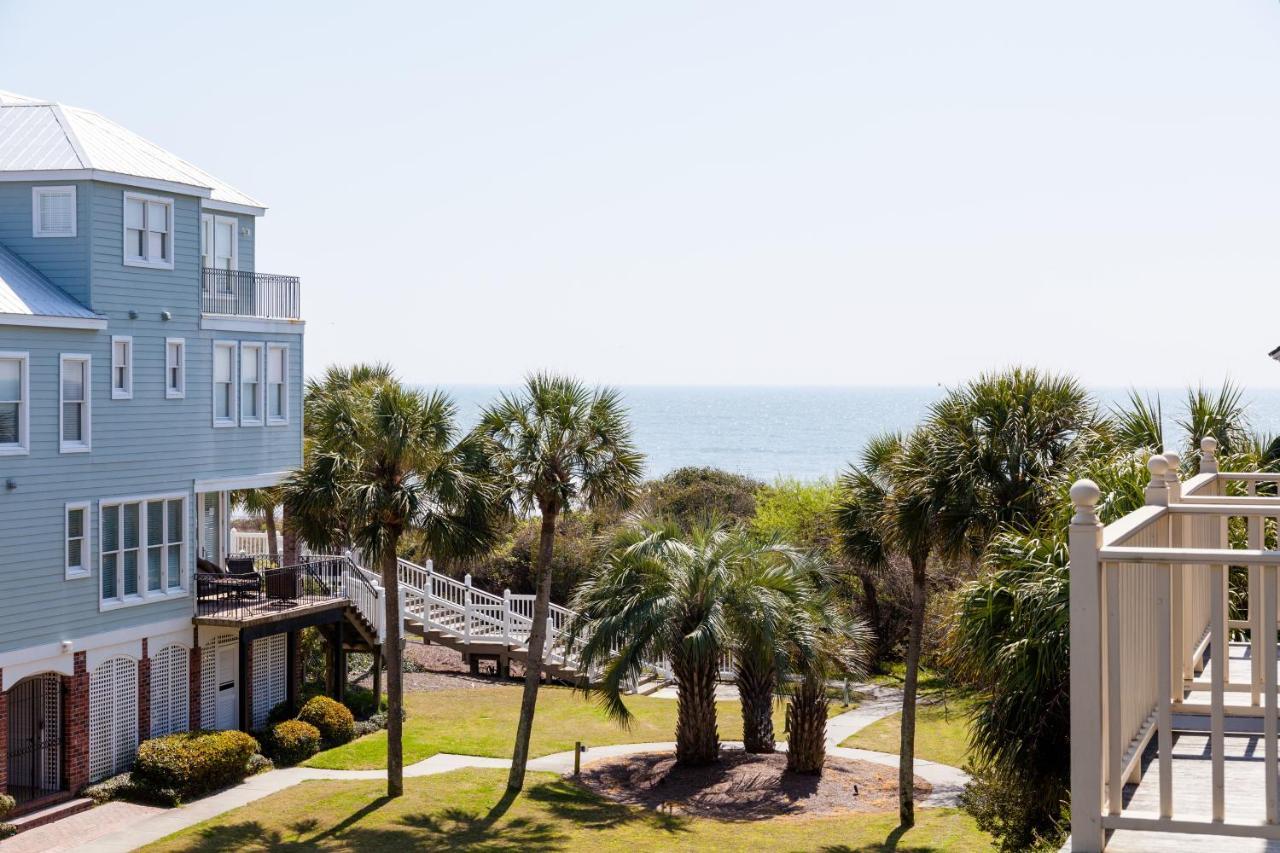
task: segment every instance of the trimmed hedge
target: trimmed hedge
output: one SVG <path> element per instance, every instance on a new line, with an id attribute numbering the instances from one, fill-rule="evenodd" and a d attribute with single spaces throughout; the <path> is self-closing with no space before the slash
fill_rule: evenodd
<path id="1" fill-rule="evenodd" d="M 85 788 L 82 794 L 92 800 L 97 806 L 116 799 L 128 799 L 135 793 L 131 773 L 126 772 L 91 785 Z"/>
<path id="2" fill-rule="evenodd" d="M 16 806 L 16 801 L 13 797 L 6 794 L 0 793 L 0 820 L 8 815 Z"/>
<path id="3" fill-rule="evenodd" d="M 239 731 L 197 731 L 164 736 L 143 742 L 139 747 L 132 775 L 133 786 L 155 792 L 171 792 L 177 800 L 185 800 L 242 781 L 247 774 L 250 757 L 259 751 L 259 744 L 252 736 Z"/>
<path id="4" fill-rule="evenodd" d="M 267 738 L 268 749 L 274 762 L 284 765 L 293 765 L 308 758 L 320 751 L 321 741 L 321 734 L 315 726 L 300 720 L 288 720 L 274 725 Z"/>
<path id="5" fill-rule="evenodd" d="M 354 717 L 348 708 L 335 700 L 322 696 L 316 696 L 306 702 L 298 714 L 298 720 L 311 724 L 319 731 L 321 737 L 327 746 L 332 747 L 347 743 L 354 738 Z"/>
<path id="6" fill-rule="evenodd" d="M 250 757 L 247 767 L 248 775 L 254 775 L 274 769 L 274 762 L 264 754 L 256 753 Z"/>

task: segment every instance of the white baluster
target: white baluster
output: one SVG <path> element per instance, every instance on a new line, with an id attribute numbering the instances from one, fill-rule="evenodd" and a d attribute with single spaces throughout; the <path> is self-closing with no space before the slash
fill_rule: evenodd
<path id="1" fill-rule="evenodd" d="M 503 634 L 504 642 L 509 645 L 513 643 L 511 625 L 511 602 L 510 598 L 511 594 L 508 587 L 503 593 Z"/>
<path id="2" fill-rule="evenodd" d="M 465 642 L 469 643 L 472 635 L 472 601 L 471 576 L 469 573 L 464 576 L 464 636 Z"/>

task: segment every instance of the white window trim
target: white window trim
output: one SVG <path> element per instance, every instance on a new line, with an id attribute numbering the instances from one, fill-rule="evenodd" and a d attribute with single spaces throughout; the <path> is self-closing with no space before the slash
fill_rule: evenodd
<path id="1" fill-rule="evenodd" d="M 122 265 L 138 267 L 170 270 L 174 269 L 175 239 L 175 224 L 176 212 L 174 198 L 125 191 L 123 195 L 122 208 Z M 138 200 L 144 203 L 151 202 L 166 204 L 168 208 L 167 220 L 169 255 L 168 260 L 158 260 L 130 258 L 128 254 L 128 234 L 127 209 L 129 200 Z M 144 245 L 149 241 L 144 239 Z"/>
<path id="2" fill-rule="evenodd" d="M 111 339 L 111 367 L 110 372 L 111 394 L 112 400 L 133 399 L 133 341 L 131 336 L 113 335 Z M 125 388 L 117 388 L 115 383 L 117 366 L 115 360 L 116 346 L 119 342 L 126 344 L 126 359 L 124 380 Z"/>
<path id="3" fill-rule="evenodd" d="M 257 417 L 246 417 L 241 407 L 239 422 L 240 426 L 260 426 L 264 425 L 265 381 L 265 346 L 259 342 L 240 342 L 240 362 L 242 367 L 246 356 L 246 351 L 254 351 L 258 365 L 257 376 Z M 236 383 L 238 393 L 243 382 L 243 374 L 239 373 Z"/>
<path id="4" fill-rule="evenodd" d="M 185 399 L 185 357 L 186 351 L 184 338 L 169 337 L 165 339 L 164 360 L 164 383 L 166 399 Z M 172 345 L 178 345 L 178 385 L 176 389 L 169 386 L 169 350 Z"/>
<path id="5" fill-rule="evenodd" d="M 270 413 L 269 404 L 265 407 L 264 416 L 269 426 L 285 425 L 289 423 L 290 408 L 289 403 L 289 348 L 287 344 L 269 343 L 266 348 L 266 365 L 264 369 L 264 386 L 266 390 L 266 396 L 269 401 L 270 393 L 269 370 L 272 351 L 283 352 L 282 376 L 283 394 L 282 417 L 273 417 Z"/>
<path id="6" fill-rule="evenodd" d="M 69 580 L 85 578 L 92 576 L 89 551 L 91 524 L 91 503 L 87 501 L 66 502 L 64 510 L 64 559 L 65 579 Z M 84 520 L 82 529 L 81 556 L 80 564 L 82 568 L 78 570 L 72 568 L 66 564 L 66 552 L 67 542 L 70 538 L 69 521 L 69 515 L 72 510 L 84 510 Z"/>
<path id="7" fill-rule="evenodd" d="M 239 359 L 238 355 L 239 347 L 237 341 L 215 340 L 213 344 L 213 361 L 210 372 L 211 380 L 212 424 L 214 428 L 235 427 L 238 422 L 239 396 Z M 219 418 L 217 414 L 217 393 L 218 389 L 217 374 L 217 350 L 222 347 L 228 348 L 232 351 L 231 362 L 231 400 L 228 418 Z"/>
<path id="8" fill-rule="evenodd" d="M 59 361 L 59 380 L 57 388 L 59 452 L 64 454 L 91 452 L 91 441 L 92 371 L 90 354 L 70 353 L 61 353 Z M 66 363 L 70 361 L 83 361 L 85 365 L 85 378 L 83 408 L 83 439 L 79 442 L 69 442 L 63 439 L 64 431 L 64 401 L 62 397 Z"/>
<path id="9" fill-rule="evenodd" d="M 17 359 L 20 363 L 20 392 L 22 397 L 19 414 L 19 434 L 21 439 L 19 443 L 10 445 L 0 445 L 0 456 L 23 455 L 28 455 L 30 450 L 30 437 L 29 428 L 31 403 L 29 385 L 29 365 L 30 359 L 29 352 L 23 351 L 0 351 L 0 359 Z M 62 390 L 59 386 L 59 397 Z"/>
<path id="10" fill-rule="evenodd" d="M 74 184 L 64 186 L 40 186 L 32 188 L 32 233 L 34 238 L 61 238 L 66 237 L 73 238 L 77 236 L 78 201 Z M 69 233 L 49 232 L 44 231 L 40 225 L 40 199 L 43 195 L 57 193 L 59 194 L 69 192 L 71 196 L 72 206 L 71 229 Z"/>
<path id="11" fill-rule="evenodd" d="M 180 599 L 188 595 L 189 587 L 191 543 L 191 527 L 190 494 L 185 492 L 108 498 L 98 500 L 98 517 L 100 529 L 104 506 L 157 501 L 182 500 L 183 530 L 181 565 L 181 587 L 148 592 L 145 581 L 145 520 L 140 507 L 138 578 L 138 594 L 123 596 L 123 558 L 117 564 L 117 586 L 120 596 L 112 600 L 103 600 L 101 581 L 97 593 L 100 612 L 135 606 L 162 600 Z M 103 570 L 102 530 L 98 529 L 98 567 L 100 577 Z M 121 547 L 118 552 L 123 553 L 123 525 L 119 532 Z"/>

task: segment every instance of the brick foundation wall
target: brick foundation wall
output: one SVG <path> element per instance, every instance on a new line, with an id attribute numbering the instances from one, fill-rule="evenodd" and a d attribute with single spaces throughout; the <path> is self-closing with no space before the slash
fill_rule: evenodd
<path id="1" fill-rule="evenodd" d="M 86 653 L 81 651 L 74 654 L 74 675 L 62 676 L 63 688 L 63 705 L 62 712 L 65 737 L 64 770 L 69 791 L 77 792 L 89 783 L 89 675 L 86 662 Z"/>
<path id="2" fill-rule="evenodd" d="M 202 651 L 197 645 L 190 650 L 189 667 L 189 729 L 193 731 L 202 728 L 201 666 L 202 662 Z"/>
<path id="3" fill-rule="evenodd" d="M 138 665 L 138 700 L 137 705 L 138 737 L 139 743 L 150 738 L 150 680 L 151 662 L 149 655 L 147 639 L 144 638 L 141 643 L 142 656 Z"/>
<path id="4" fill-rule="evenodd" d="M 0 793 L 5 793 L 7 789 L 8 747 L 7 692 L 0 691 Z M 0 670 L 0 684 L 2 684 L 3 670 Z"/>

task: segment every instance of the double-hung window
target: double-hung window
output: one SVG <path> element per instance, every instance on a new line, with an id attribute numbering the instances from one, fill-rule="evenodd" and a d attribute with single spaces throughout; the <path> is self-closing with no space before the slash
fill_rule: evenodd
<path id="1" fill-rule="evenodd" d="M 112 399 L 132 399 L 132 394 L 133 355 L 132 340 L 131 336 L 112 336 L 111 387 Z"/>
<path id="2" fill-rule="evenodd" d="M 91 359 L 89 355 L 62 354 L 60 365 L 60 451 L 64 453 L 87 452 L 91 447 L 91 398 L 90 393 L 91 371 Z"/>
<path id="3" fill-rule="evenodd" d="M 242 342 L 240 346 L 240 425 L 258 426 L 262 424 L 262 401 L 263 391 L 262 374 L 263 348 L 262 344 Z"/>
<path id="4" fill-rule="evenodd" d="M 181 338 L 166 338 L 165 371 L 165 398 L 174 399 L 184 398 L 185 394 L 185 341 Z"/>
<path id="5" fill-rule="evenodd" d="M 32 212 L 33 236 L 37 238 L 62 237 L 76 237 L 76 186 L 41 186 L 32 188 Z"/>
<path id="6" fill-rule="evenodd" d="M 123 257 L 125 265 L 173 269 L 173 199 L 128 192 L 124 194 L 124 248 Z"/>
<path id="7" fill-rule="evenodd" d="M 236 421 L 236 405 L 237 401 L 236 384 L 237 370 L 236 360 L 237 346 L 235 342 L 220 342 L 214 342 L 213 357 L 213 416 L 214 426 L 233 426 Z"/>
<path id="8" fill-rule="evenodd" d="M 29 392 L 28 373 L 29 355 L 25 352 L 0 352 L 0 455 L 26 454 L 29 449 L 28 427 L 29 423 Z"/>
<path id="9" fill-rule="evenodd" d="M 65 530 L 66 548 L 65 577 L 69 579 L 86 577 L 90 575 L 88 546 L 89 506 L 87 502 L 66 503 L 65 512 Z"/>
<path id="10" fill-rule="evenodd" d="M 267 346 L 267 424 L 284 424 L 288 422 L 288 349 L 286 345 L 272 344 Z"/>
<path id="11" fill-rule="evenodd" d="M 107 500 L 99 504 L 101 600 L 104 607 L 145 600 L 150 597 L 184 591 L 185 587 L 187 525 L 186 498 L 180 494 L 150 498 Z"/>

